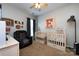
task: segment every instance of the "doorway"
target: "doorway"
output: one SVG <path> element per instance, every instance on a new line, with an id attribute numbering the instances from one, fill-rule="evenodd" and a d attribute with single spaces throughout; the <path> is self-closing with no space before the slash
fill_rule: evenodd
<path id="1" fill-rule="evenodd" d="M 27 35 L 31 37 L 32 37 L 33 40 L 35 37 L 35 20 L 30 18 L 27 18 Z"/>

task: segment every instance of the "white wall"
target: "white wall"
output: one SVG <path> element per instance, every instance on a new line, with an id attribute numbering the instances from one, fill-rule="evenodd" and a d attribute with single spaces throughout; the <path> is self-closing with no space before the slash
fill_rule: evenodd
<path id="1" fill-rule="evenodd" d="M 27 17 L 29 17 L 35 19 L 35 17 L 34 17 L 31 15 L 30 15 L 23 10 L 20 9 L 15 6 L 13 6 L 9 4 L 2 4 L 2 17 L 10 18 L 15 20 L 19 20 L 24 22 L 24 28 L 19 30 L 28 30 L 26 29 L 26 25 Z M 10 35 L 12 35 L 12 37 L 15 30 L 16 32 L 15 23 L 13 28 L 12 26 L 11 29 Z"/>
<path id="2" fill-rule="evenodd" d="M 74 31 L 73 29 L 72 32 L 71 34 L 73 34 L 73 35 L 71 35 L 67 33 L 70 32 L 66 30 L 68 30 L 71 29 L 67 27 L 67 20 L 71 17 L 69 16 L 74 15 L 76 19 L 77 23 L 77 42 L 79 42 L 79 35 L 78 37 L 79 33 L 79 26 L 78 28 L 79 22 L 79 4 L 69 4 L 71 5 L 67 5 L 63 7 L 50 12 L 46 13 L 45 14 L 38 17 L 38 29 L 39 27 L 41 31 L 46 31 L 45 24 L 45 20 L 49 17 L 51 17 L 55 19 L 56 23 L 56 27 L 59 27 L 64 29 L 67 34 L 66 33 L 67 37 L 67 42 L 67 46 L 69 46 L 73 48 L 74 47 L 70 44 L 68 44 L 69 43 L 71 42 L 68 42 L 69 39 L 72 43 L 74 41 L 71 39 L 75 39 L 74 38 L 74 34 L 73 30 Z M 52 28 L 51 30 L 53 30 Z M 68 37 L 69 36 L 71 37 Z"/>

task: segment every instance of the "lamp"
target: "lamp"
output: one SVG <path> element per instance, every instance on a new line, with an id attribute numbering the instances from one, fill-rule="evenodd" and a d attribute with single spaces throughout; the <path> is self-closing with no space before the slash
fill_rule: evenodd
<path id="1" fill-rule="evenodd" d="M 74 47 L 75 49 L 75 44 L 77 43 L 76 34 L 76 20 L 74 15 L 70 16 L 70 18 L 66 21 L 69 22 L 75 22 L 75 38 Z"/>

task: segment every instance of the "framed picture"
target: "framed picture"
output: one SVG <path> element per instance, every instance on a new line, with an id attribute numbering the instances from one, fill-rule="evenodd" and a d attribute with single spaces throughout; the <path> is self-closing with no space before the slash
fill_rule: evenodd
<path id="1" fill-rule="evenodd" d="M 10 32 L 10 28 L 6 27 L 6 31 L 7 33 Z"/>
<path id="2" fill-rule="evenodd" d="M 14 26 L 14 20 L 9 18 L 2 18 L 2 20 L 6 21 L 6 25 L 9 26 Z"/>
<path id="3" fill-rule="evenodd" d="M 8 20 L 6 20 L 6 25 L 9 26 L 10 26 L 10 21 Z"/>
<path id="4" fill-rule="evenodd" d="M 46 28 L 53 28 L 54 24 L 54 19 L 52 18 L 50 18 L 46 20 Z"/>

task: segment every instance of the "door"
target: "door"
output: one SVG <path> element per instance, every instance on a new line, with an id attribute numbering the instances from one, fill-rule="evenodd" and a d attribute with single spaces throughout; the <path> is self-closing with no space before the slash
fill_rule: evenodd
<path id="1" fill-rule="evenodd" d="M 27 19 L 27 35 L 33 37 L 34 37 L 35 33 L 35 20 L 28 18 Z"/>
<path id="2" fill-rule="evenodd" d="M 36 27 L 35 24 L 36 26 L 36 22 L 37 21 L 33 20 L 33 38 L 35 41 L 35 33 L 36 29 L 35 31 Z"/>
<path id="3" fill-rule="evenodd" d="M 30 25 L 30 18 L 27 18 L 27 35 L 30 36 L 30 30 L 31 32 Z"/>

